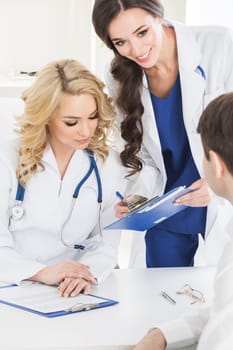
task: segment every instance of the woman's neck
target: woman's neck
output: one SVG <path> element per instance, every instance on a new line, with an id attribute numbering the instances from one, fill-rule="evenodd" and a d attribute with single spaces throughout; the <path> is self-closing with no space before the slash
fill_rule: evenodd
<path id="1" fill-rule="evenodd" d="M 62 180 L 65 174 L 69 164 L 74 152 L 72 152 L 72 153 L 64 155 L 57 157 L 56 158 L 57 163 L 61 178 Z"/>
<path id="2" fill-rule="evenodd" d="M 53 147 L 55 146 L 50 144 L 52 150 L 54 154 L 57 164 L 61 178 L 62 180 L 66 172 L 67 168 L 74 153 L 74 150 L 70 148 L 58 147 Z"/>
<path id="3" fill-rule="evenodd" d="M 166 97 L 169 93 L 175 82 L 178 74 L 178 58 L 176 41 L 175 30 L 171 27 L 164 27 L 164 36 L 163 45 L 161 51 L 160 57 L 154 66 L 148 69 L 144 69 L 147 76 L 151 92 L 155 95 L 162 98 Z"/>

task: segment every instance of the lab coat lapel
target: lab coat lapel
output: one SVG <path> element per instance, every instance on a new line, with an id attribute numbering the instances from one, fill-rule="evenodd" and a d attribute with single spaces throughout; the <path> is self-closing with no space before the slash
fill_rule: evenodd
<path id="1" fill-rule="evenodd" d="M 202 112 L 204 99 L 205 87 L 205 79 L 198 68 L 200 65 L 203 69 L 201 62 L 201 53 L 199 48 L 194 38 L 190 29 L 185 26 L 179 24 L 173 23 L 176 33 L 177 40 L 178 60 L 179 68 L 181 85 L 183 113 L 184 121 L 187 132 L 195 132 L 196 130 L 197 123 Z"/>
<path id="2" fill-rule="evenodd" d="M 185 126 L 192 154 L 201 176 L 202 174 L 202 159 L 203 151 L 200 136 L 197 132 L 197 127 L 199 119 L 203 110 L 205 93 L 206 81 L 198 67 L 204 68 L 201 61 L 202 57 L 200 50 L 196 42 L 190 29 L 182 25 L 174 23 L 174 27 L 176 32 L 177 41 L 178 59 L 180 77 L 182 98 L 183 116 Z"/>
<path id="3" fill-rule="evenodd" d="M 143 79 L 142 96 L 142 102 L 144 106 L 144 113 L 142 119 L 143 123 L 144 141 L 144 145 L 153 159 L 156 165 L 160 170 L 166 179 L 166 174 L 163 160 L 162 153 L 159 136 L 158 131 L 156 125 L 153 107 L 147 80 L 144 73 Z"/>
<path id="4" fill-rule="evenodd" d="M 182 96 L 182 102 L 184 122 L 193 155 L 198 154 L 200 155 L 199 159 L 195 159 L 198 163 L 200 170 L 201 166 L 201 162 L 202 148 L 199 137 L 196 131 L 197 124 L 203 108 L 204 95 L 205 91 L 205 80 L 197 67 L 200 66 L 203 68 L 201 62 L 201 53 L 189 28 L 179 23 L 173 22 L 168 23 L 168 25 L 172 25 L 176 31 L 179 68 Z M 145 108 L 142 121 L 143 121 L 144 137 L 144 145 L 153 159 L 156 165 L 159 169 L 164 179 L 166 179 L 166 174 L 162 154 L 159 137 L 154 117 L 154 113 L 147 81 L 145 74 L 143 78 L 142 97 L 142 102 Z"/>
<path id="5" fill-rule="evenodd" d="M 52 169 L 53 169 L 54 173 L 58 173 L 57 174 L 60 179 L 60 176 L 59 171 L 55 156 L 51 147 L 50 144 L 47 144 L 47 145 L 42 158 L 42 163 L 46 166 L 44 167 L 48 167 Z"/>

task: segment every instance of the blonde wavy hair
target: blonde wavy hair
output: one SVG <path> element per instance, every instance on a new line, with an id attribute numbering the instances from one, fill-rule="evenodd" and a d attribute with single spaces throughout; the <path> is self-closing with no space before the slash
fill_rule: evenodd
<path id="1" fill-rule="evenodd" d="M 84 66 L 75 60 L 70 60 L 65 60 L 55 61 L 46 65 L 38 74 L 36 80 L 33 85 L 22 93 L 22 98 L 25 103 L 25 109 L 23 114 L 18 119 L 18 125 L 16 131 L 21 139 L 18 168 L 16 172 L 18 180 L 24 188 L 28 181 L 36 172 L 45 170 L 41 160 L 48 142 L 48 131 L 47 127 L 48 121 L 51 116 L 61 103 L 63 94 L 77 95 L 88 94 L 93 96 L 97 105 L 98 121 L 98 125 L 89 145 L 87 147 L 104 160 L 108 155 L 110 145 L 108 136 L 115 130 L 114 121 L 115 113 L 112 104 L 112 100 L 104 91 L 104 84 Z"/>

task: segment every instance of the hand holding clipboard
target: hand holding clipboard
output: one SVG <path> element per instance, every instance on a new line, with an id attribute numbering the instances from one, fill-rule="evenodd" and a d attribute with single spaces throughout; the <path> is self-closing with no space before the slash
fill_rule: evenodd
<path id="1" fill-rule="evenodd" d="M 144 197 L 144 201 L 136 198 L 133 201 L 131 198 L 131 203 L 127 200 L 130 213 L 126 215 L 122 218 L 105 227 L 105 229 L 119 229 L 140 231 L 144 231 L 150 228 L 172 216 L 188 207 L 184 205 L 175 205 L 174 203 L 176 199 L 193 190 L 184 186 L 180 186 L 168 192 L 161 196 L 155 197 L 148 200 Z"/>

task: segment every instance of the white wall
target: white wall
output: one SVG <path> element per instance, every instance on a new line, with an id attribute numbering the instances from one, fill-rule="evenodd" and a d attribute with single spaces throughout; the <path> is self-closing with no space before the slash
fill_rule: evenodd
<path id="1" fill-rule="evenodd" d="M 14 70 L 18 71 L 22 70 L 27 71 L 31 71 L 36 70 L 48 62 L 55 59 L 70 57 L 75 58 L 89 66 L 90 66 L 90 59 L 91 39 L 90 41 L 91 25 L 90 16 L 92 0 L 0 0 L 0 73 L 4 74 Z"/>
<path id="2" fill-rule="evenodd" d="M 91 11 L 93 0 L 0 0 L 0 75 L 6 75 L 10 72 L 29 71 L 34 71 L 39 69 L 45 64 L 52 60 L 69 57 L 77 59 L 86 65 L 102 78 L 104 74 L 104 66 L 112 57 L 111 51 L 106 48 L 94 34 L 91 24 Z M 183 21 L 185 20 L 185 6 L 186 0 L 163 0 L 167 17 Z"/>
<path id="3" fill-rule="evenodd" d="M 228 26 L 233 28 L 233 1 L 231 0 L 187 0 L 186 11 L 186 21 L 188 24 L 201 25 L 206 24 L 223 25 Z"/>
<path id="4" fill-rule="evenodd" d="M 162 0 L 163 5 L 164 7 L 165 17 L 169 19 L 173 19 L 181 22 L 185 22 L 186 18 L 186 4 L 188 0 Z"/>
<path id="5" fill-rule="evenodd" d="M 0 0 L 0 75 L 9 73 L 9 71 L 33 71 L 38 69 L 51 60 L 68 57 L 77 59 L 86 65 L 102 77 L 105 64 L 112 58 L 112 53 L 95 37 L 91 23 L 91 11 L 93 0 Z M 162 0 L 165 10 L 165 17 L 192 24 L 206 24 L 211 23 L 218 24 L 233 25 L 232 16 L 233 4 L 232 0 L 190 0 Z"/>

